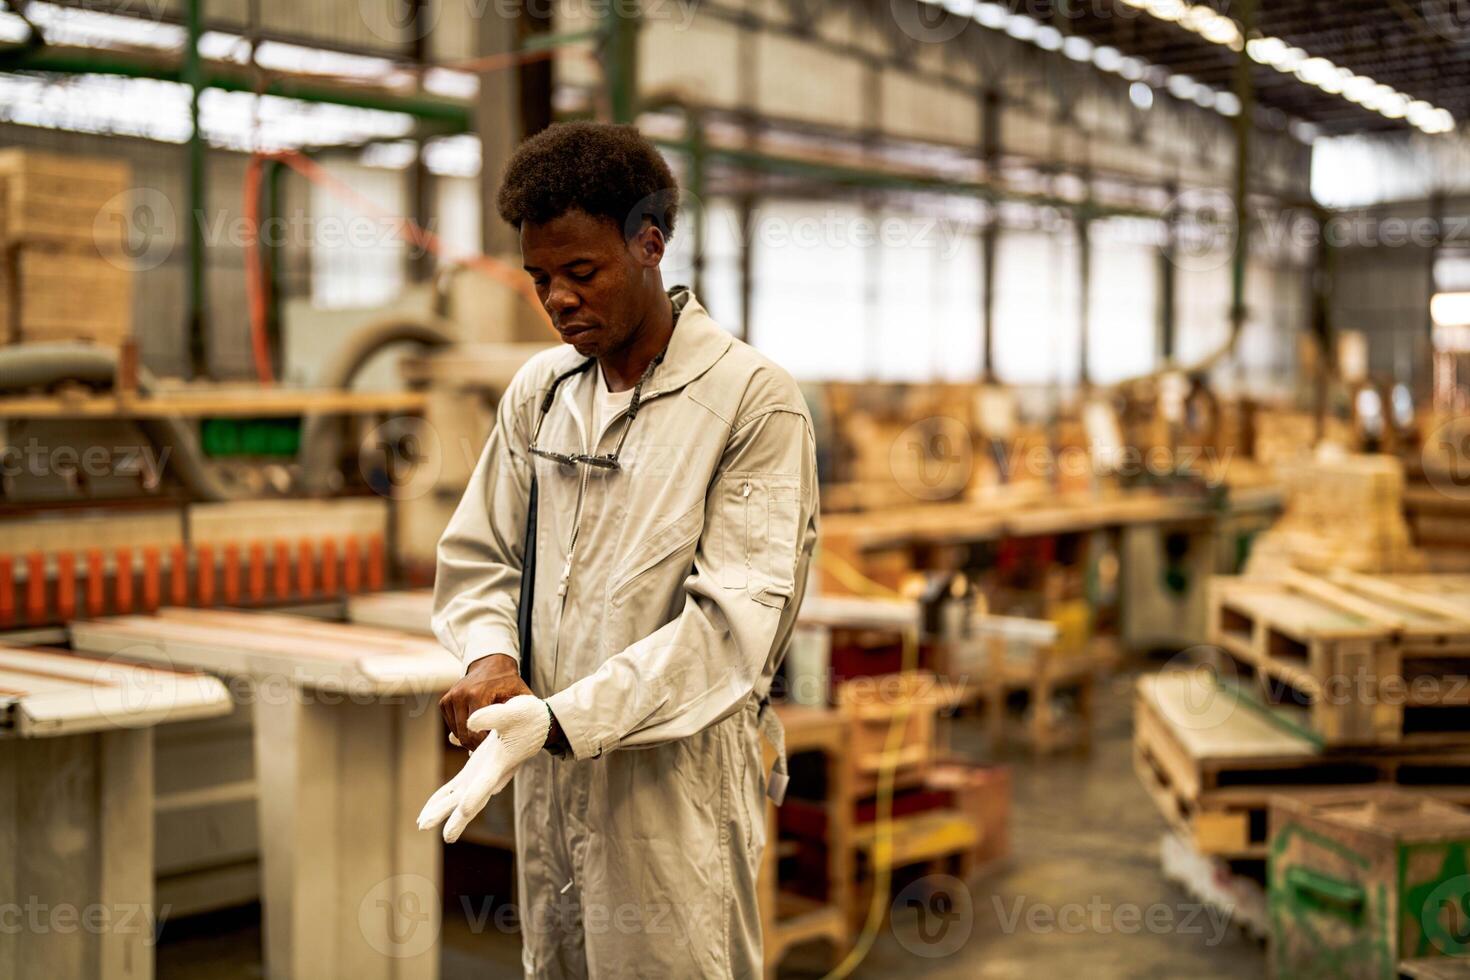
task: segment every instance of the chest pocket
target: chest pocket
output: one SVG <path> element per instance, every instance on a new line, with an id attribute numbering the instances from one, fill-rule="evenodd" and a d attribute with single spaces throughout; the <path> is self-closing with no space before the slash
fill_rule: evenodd
<path id="1" fill-rule="evenodd" d="M 757 473 L 730 473 L 718 480 L 715 491 L 719 505 L 716 517 L 720 562 L 719 581 L 723 588 L 747 590 L 755 600 L 782 609 L 793 593 L 800 528 L 800 480 L 795 477 Z"/>
<path id="2" fill-rule="evenodd" d="M 704 502 L 700 500 L 679 516 L 651 534 L 636 546 L 610 584 L 608 596 L 611 604 L 619 608 L 633 596 L 645 592 L 644 586 L 657 583 L 662 586 L 665 576 L 654 574 L 660 569 L 678 565 L 681 579 L 688 562 L 679 560 L 682 553 L 691 559 L 703 527 Z"/>

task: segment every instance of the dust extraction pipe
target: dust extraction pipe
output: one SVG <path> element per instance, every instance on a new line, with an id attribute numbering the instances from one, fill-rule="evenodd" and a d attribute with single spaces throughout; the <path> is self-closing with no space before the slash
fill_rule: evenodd
<path id="1" fill-rule="evenodd" d="M 118 360 L 114 351 L 83 344 L 45 343 L 16 345 L 0 348 L 0 391 L 17 391 L 71 381 L 110 387 L 115 385 Z M 204 501 L 223 501 L 240 497 L 218 480 L 205 461 L 193 432 L 178 418 L 137 419 L 137 424 L 160 449 L 166 449 L 181 481 L 195 498 Z M 147 395 L 156 389 L 156 379 L 141 366 L 138 370 L 138 390 Z"/>

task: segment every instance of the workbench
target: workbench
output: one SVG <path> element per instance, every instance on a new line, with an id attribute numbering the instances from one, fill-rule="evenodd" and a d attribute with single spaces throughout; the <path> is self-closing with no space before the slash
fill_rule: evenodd
<path id="1" fill-rule="evenodd" d="M 246 682 L 253 707 L 263 892 L 266 975 L 271 978 L 335 977 L 431 980 L 438 975 L 441 845 L 437 835 L 417 830 L 415 819 L 423 804 L 441 783 L 444 738 L 436 699 L 462 675 L 462 665 L 435 642 L 400 633 L 284 615 L 216 610 L 166 609 L 156 616 L 127 616 L 75 622 L 70 628 L 75 648 L 156 664 L 191 667 Z"/>
<path id="2" fill-rule="evenodd" d="M 92 977 L 104 980 L 146 980 L 153 976 L 153 948 L 160 917 L 154 904 L 152 798 L 154 776 L 152 726 L 226 714 L 232 705 L 224 684 L 203 674 L 161 670 L 74 655 L 58 650 L 0 646 L 0 898 L 17 903 L 0 932 L 0 977 Z"/>

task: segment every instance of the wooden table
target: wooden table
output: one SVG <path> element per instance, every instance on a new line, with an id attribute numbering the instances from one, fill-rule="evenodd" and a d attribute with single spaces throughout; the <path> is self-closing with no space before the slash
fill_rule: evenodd
<path id="1" fill-rule="evenodd" d="M 231 698 L 222 683 L 203 674 L 167 671 L 73 655 L 63 651 L 0 646 L 0 898 L 21 903 L 22 929 L 0 928 L 0 977 L 95 977 L 109 980 L 152 978 L 154 930 L 152 792 L 154 772 L 151 725 L 228 714 Z"/>
<path id="2" fill-rule="evenodd" d="M 776 807 L 767 800 L 767 840 L 758 887 L 764 943 L 765 974 L 772 979 L 781 960 L 791 947 L 816 939 L 827 939 L 831 945 L 832 966 L 845 955 L 852 940 L 848 922 L 849 896 L 853 879 L 851 838 L 853 814 L 848 751 L 849 723 L 841 712 L 824 708 L 781 705 L 773 707 L 785 728 L 786 751 L 789 758 L 803 752 L 818 751 L 824 754 L 826 769 L 827 854 L 828 858 L 827 902 L 823 903 L 779 891 L 777 867 L 779 843 Z M 799 794 L 802 787 L 791 787 Z"/>
<path id="3" fill-rule="evenodd" d="M 462 665 L 435 642 L 394 632 L 283 615 L 169 608 L 156 617 L 116 617 L 71 624 L 75 647 L 152 663 L 182 665 L 249 681 L 255 716 L 254 731 L 264 903 L 265 963 L 268 977 L 433 978 L 438 975 L 440 840 L 415 828 L 416 813 L 441 782 L 442 728 L 436 697 L 462 675 Z"/>

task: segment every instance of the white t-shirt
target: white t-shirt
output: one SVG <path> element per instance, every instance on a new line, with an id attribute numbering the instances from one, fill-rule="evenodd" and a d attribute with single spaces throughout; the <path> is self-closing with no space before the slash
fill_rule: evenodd
<path id="1" fill-rule="evenodd" d="M 592 442 L 595 447 L 599 441 L 602 431 L 605 425 L 630 405 L 633 392 L 632 388 L 619 392 L 612 392 L 608 390 L 606 378 L 600 366 L 596 369 L 598 379 L 595 388 L 591 417 Z"/>

